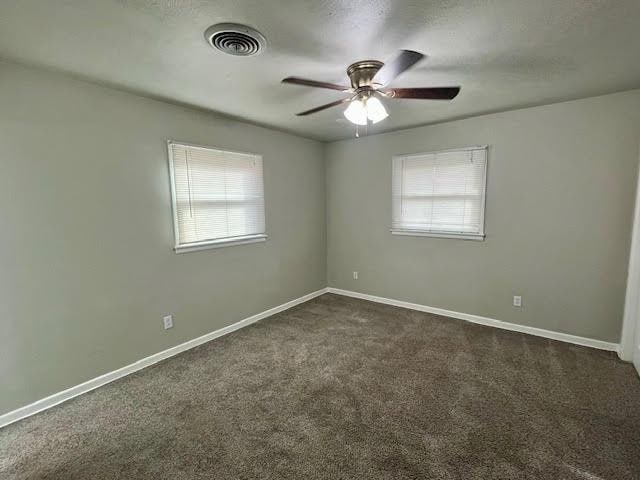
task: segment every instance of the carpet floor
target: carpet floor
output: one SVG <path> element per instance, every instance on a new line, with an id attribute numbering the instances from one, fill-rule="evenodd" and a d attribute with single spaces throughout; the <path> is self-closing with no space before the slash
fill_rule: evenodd
<path id="1" fill-rule="evenodd" d="M 0 430 L 0 479 L 289 479 L 538 479 L 619 480 L 640 478 L 640 381 L 632 367 L 618 360 L 614 354 L 400 308 L 328 294 L 203 345 Z"/>

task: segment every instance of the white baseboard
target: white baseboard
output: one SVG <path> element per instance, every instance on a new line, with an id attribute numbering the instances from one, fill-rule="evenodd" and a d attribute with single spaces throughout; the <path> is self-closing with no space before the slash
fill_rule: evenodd
<path id="1" fill-rule="evenodd" d="M 332 293 L 439 315 L 455 318 L 475 323 L 528 334 L 599 349 L 613 351 L 618 351 L 618 344 L 506 322 L 490 318 L 397 300 L 351 291 L 329 287 L 308 294 L 199 337 L 144 358 L 133 363 L 37 401 L 33 403 L 4 414 L 0 416 L 0 428 L 47 409 L 163 360 L 254 323 L 260 320 L 288 309 L 326 293 Z"/>
<path id="2" fill-rule="evenodd" d="M 433 307 L 397 300 L 351 291 L 330 287 L 328 287 L 328 293 L 332 293 L 410 309 L 454 318 L 464 320 L 470 322 L 523 333 L 593 348 L 617 352 L 620 344 L 593 339 L 522 325 L 502 321 L 490 318 Z"/>
<path id="3" fill-rule="evenodd" d="M 80 395 L 168 358 L 239 329 L 317 297 L 328 291 L 324 288 L 239 321 L 235 323 L 186 342 L 154 354 L 123 367 L 62 391 L 10 412 L 0 415 L 0 428 L 47 409 Z"/>

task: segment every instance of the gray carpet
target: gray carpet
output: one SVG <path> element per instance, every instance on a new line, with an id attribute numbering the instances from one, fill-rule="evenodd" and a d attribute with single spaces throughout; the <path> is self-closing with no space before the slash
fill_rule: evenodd
<path id="1" fill-rule="evenodd" d="M 640 478 L 640 381 L 631 366 L 620 362 L 614 354 L 403 309 L 332 295 L 323 296 L 0 430 L 0 479 L 517 479 L 595 479 L 618 480 Z"/>

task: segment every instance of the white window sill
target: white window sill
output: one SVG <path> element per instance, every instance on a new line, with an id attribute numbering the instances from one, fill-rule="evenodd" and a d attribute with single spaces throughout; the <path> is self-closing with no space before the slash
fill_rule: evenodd
<path id="1" fill-rule="evenodd" d="M 264 242 L 267 238 L 267 234 L 261 234 L 259 235 L 254 235 L 241 237 L 237 237 L 229 239 L 221 239 L 202 242 L 196 242 L 187 244 L 177 245 L 174 247 L 175 253 L 184 253 L 222 247 L 241 245 L 260 242 Z"/>
<path id="2" fill-rule="evenodd" d="M 485 236 L 484 234 L 450 233 L 426 232 L 417 231 L 395 230 L 390 230 L 393 235 L 413 236 L 428 237 L 440 238 L 455 239 L 466 240 L 483 241 Z"/>

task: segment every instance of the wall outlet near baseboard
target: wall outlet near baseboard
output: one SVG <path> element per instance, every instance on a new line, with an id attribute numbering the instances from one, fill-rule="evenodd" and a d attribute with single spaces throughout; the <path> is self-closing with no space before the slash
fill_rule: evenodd
<path id="1" fill-rule="evenodd" d="M 173 319 L 172 315 L 167 315 L 163 317 L 163 325 L 165 330 L 173 327 Z"/>
<path id="2" fill-rule="evenodd" d="M 522 297 L 518 295 L 519 296 L 513 296 L 513 306 L 516 307 L 522 307 Z"/>
<path id="3" fill-rule="evenodd" d="M 358 273 L 359 272 L 355 271 L 353 273 L 353 279 L 356 280 L 358 279 Z"/>

